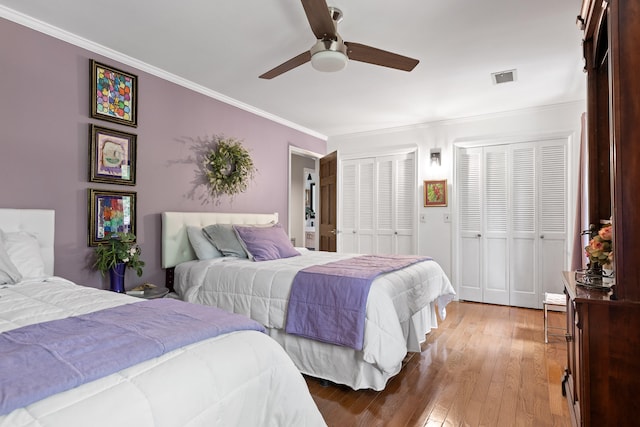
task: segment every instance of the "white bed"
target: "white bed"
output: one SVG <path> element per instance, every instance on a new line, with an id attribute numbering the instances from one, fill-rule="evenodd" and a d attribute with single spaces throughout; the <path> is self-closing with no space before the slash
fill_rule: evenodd
<path id="1" fill-rule="evenodd" d="M 51 396 L 0 416 L 0 426 L 152 426 L 271 425 L 325 425 L 302 376 L 280 346 L 265 334 L 257 331 L 238 331 L 194 343 L 99 379 Z M 28 231 L 35 235 L 40 245 L 45 273 L 39 277 L 26 278 L 15 284 L 0 285 L 0 333 L 35 323 L 72 316 L 141 301 L 129 296 L 77 285 L 53 275 L 53 246 L 54 212 L 49 210 L 28 210 L 0 209 L 0 228 L 5 233 Z M 12 391 L 0 388 L 0 400 Z"/>
<path id="2" fill-rule="evenodd" d="M 228 214 L 196 212 L 164 212 L 162 233 L 163 267 L 169 269 L 168 277 L 173 280 L 173 286 L 180 297 L 186 301 L 215 306 L 251 317 L 267 327 L 270 335 L 283 346 L 300 371 L 311 376 L 350 386 L 354 389 L 367 389 L 382 390 L 389 379 L 400 371 L 402 362 L 408 351 L 419 351 L 426 334 L 437 325 L 437 309 L 442 317 L 446 314 L 445 307 L 455 294 L 451 284 L 439 265 L 434 261 L 424 261 L 378 277 L 372 285 L 367 302 L 363 351 L 295 336 L 284 332 L 288 298 L 292 280 L 297 271 L 308 266 L 353 257 L 353 254 L 339 254 L 299 249 L 301 256 L 262 262 L 226 257 L 197 261 L 186 232 L 188 226 L 202 227 L 213 224 L 269 224 L 277 222 L 277 214 Z"/>

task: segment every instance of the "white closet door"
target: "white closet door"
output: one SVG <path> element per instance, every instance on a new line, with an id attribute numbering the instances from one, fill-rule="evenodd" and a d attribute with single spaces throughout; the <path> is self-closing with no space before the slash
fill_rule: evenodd
<path id="1" fill-rule="evenodd" d="M 415 254 L 417 250 L 416 245 L 414 228 L 416 221 L 415 217 L 416 207 L 416 203 L 415 199 L 416 193 L 416 169 L 414 152 L 400 158 L 395 161 L 396 169 L 396 183 L 394 187 L 395 191 L 394 198 L 395 202 L 394 217 L 395 229 L 394 233 L 395 237 L 395 247 L 393 253 L 406 255 Z"/>
<path id="2" fill-rule="evenodd" d="M 509 305 L 508 258 L 509 249 L 508 244 L 508 176 L 507 159 L 508 145 L 487 147 L 484 150 L 484 159 L 485 183 L 484 187 L 485 229 L 482 249 L 484 254 L 483 295 L 483 301 L 488 303 Z"/>
<path id="3" fill-rule="evenodd" d="M 391 254 L 395 253 L 394 236 L 395 227 L 394 220 L 394 207 L 395 203 L 394 196 L 394 187 L 395 183 L 394 174 L 394 157 L 377 158 L 376 167 L 377 171 L 376 190 L 376 230 L 377 234 L 375 254 Z"/>
<path id="4" fill-rule="evenodd" d="M 358 212 L 358 204 L 356 200 L 357 190 L 357 178 L 358 164 L 354 161 L 343 161 L 341 171 L 341 187 L 342 199 L 340 204 L 341 214 L 341 232 L 340 237 L 341 251 L 349 253 L 356 253 L 357 241 L 356 237 Z"/>
<path id="5" fill-rule="evenodd" d="M 562 271 L 566 270 L 568 256 L 566 247 L 567 235 L 567 147 L 563 140 L 546 141 L 539 149 L 540 173 L 538 181 L 539 195 L 539 263 L 539 270 L 541 289 L 537 307 L 542 307 L 542 300 L 545 292 L 562 293 L 562 285 L 557 278 Z"/>
<path id="6" fill-rule="evenodd" d="M 376 159 L 377 173 L 376 210 L 377 254 L 415 254 L 414 224 L 415 198 L 415 157 L 412 152 L 404 155 L 385 156 Z"/>
<path id="7" fill-rule="evenodd" d="M 457 188 L 457 200 L 459 224 L 458 273 L 458 286 L 459 298 L 462 300 L 483 302 L 481 276 L 483 272 L 481 243 L 483 230 L 482 190 L 483 186 L 482 159 L 482 148 L 477 148 L 458 149 L 456 182 Z"/>
<path id="8" fill-rule="evenodd" d="M 343 160 L 341 168 L 341 224 L 339 238 L 341 251 L 352 253 L 387 254 L 412 254 L 416 253 L 415 234 L 415 218 L 416 170 L 414 153 L 370 158 Z"/>
<path id="9" fill-rule="evenodd" d="M 512 165 L 511 170 L 511 215 L 512 219 L 510 277 L 510 304 L 515 306 L 536 308 L 539 294 L 536 244 L 537 240 L 536 198 L 536 158 L 534 145 L 529 143 L 521 143 L 512 145 L 511 161 Z"/>
<path id="10" fill-rule="evenodd" d="M 541 309 L 544 292 L 562 292 L 558 277 L 567 267 L 567 141 L 562 139 L 458 149 L 456 183 L 458 230 L 458 244 L 456 268 L 460 299 Z"/>
<path id="11" fill-rule="evenodd" d="M 340 206 L 342 222 L 340 236 L 342 252 L 353 253 L 374 253 L 374 159 L 345 160 L 342 164 L 342 194 Z"/>

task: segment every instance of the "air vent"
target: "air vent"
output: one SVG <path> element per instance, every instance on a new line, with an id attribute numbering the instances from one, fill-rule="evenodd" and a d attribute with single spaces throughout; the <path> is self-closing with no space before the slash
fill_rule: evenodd
<path id="1" fill-rule="evenodd" d="M 511 82 L 515 81 L 517 76 L 516 71 L 515 69 L 511 70 L 508 70 L 494 73 L 490 74 L 492 75 L 492 79 L 494 84 L 499 84 Z"/>

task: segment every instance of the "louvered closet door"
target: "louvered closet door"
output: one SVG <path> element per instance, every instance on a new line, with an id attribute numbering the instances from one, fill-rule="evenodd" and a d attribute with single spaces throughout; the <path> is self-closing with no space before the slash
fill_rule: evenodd
<path id="1" fill-rule="evenodd" d="M 567 247 L 567 145 L 563 140 L 546 141 L 539 149 L 540 173 L 538 179 L 539 197 L 538 201 L 539 209 L 539 246 L 538 250 L 540 286 L 541 290 L 538 300 L 537 308 L 541 307 L 545 292 L 562 293 L 563 289 L 562 285 L 557 279 L 560 273 L 566 270 L 568 257 Z"/>
<path id="2" fill-rule="evenodd" d="M 512 244 L 510 270 L 510 305 L 532 308 L 541 308 L 544 292 L 562 293 L 562 287 L 557 278 L 566 267 L 567 255 L 566 251 L 567 197 L 567 189 L 566 144 L 564 140 L 551 140 L 528 144 L 514 144 L 512 154 Z"/>
<path id="3" fill-rule="evenodd" d="M 483 301 L 488 303 L 509 305 L 508 267 L 507 260 L 509 251 L 508 244 L 508 220 L 509 216 L 508 195 L 508 171 L 507 166 L 508 146 L 502 145 L 501 146 L 485 147 L 484 152 L 484 164 L 485 178 L 484 193 L 485 225 L 484 239 L 482 239 L 484 259 L 483 290 Z"/>
<path id="4" fill-rule="evenodd" d="M 342 161 L 342 192 L 340 205 L 342 222 L 341 231 L 339 236 L 342 252 L 353 253 L 373 253 L 375 245 L 374 238 L 374 184 L 375 158 L 348 160 Z"/>
<path id="5" fill-rule="evenodd" d="M 415 225 L 416 223 L 415 215 L 416 203 L 415 199 L 416 193 L 416 176 L 415 153 L 410 153 L 404 156 L 401 156 L 395 160 L 396 172 L 396 182 L 394 188 L 394 201 L 395 201 L 393 221 L 395 225 L 395 247 L 393 253 L 407 255 L 416 253 Z"/>
<path id="6" fill-rule="evenodd" d="M 413 152 L 408 154 L 383 157 L 377 159 L 376 222 L 377 243 L 376 254 L 414 254 L 414 230 L 415 164 Z"/>
<path id="7" fill-rule="evenodd" d="M 482 240 L 483 226 L 482 190 L 483 186 L 482 159 L 483 148 L 476 148 L 458 149 L 457 158 L 456 189 L 458 212 L 458 233 L 459 237 L 457 270 L 459 299 L 463 300 L 483 302 L 481 273 L 483 273 L 481 244 Z"/>
<path id="8" fill-rule="evenodd" d="M 563 291 L 557 278 L 567 267 L 566 230 L 567 224 L 567 142 L 563 139 L 458 149 L 456 182 L 458 233 L 457 268 L 460 298 L 466 300 L 535 308 L 541 308 L 544 291 L 558 293 Z"/>
<path id="9" fill-rule="evenodd" d="M 536 158 L 534 144 L 527 143 L 513 144 L 511 155 L 511 192 L 512 196 L 511 207 L 512 219 L 510 277 L 510 303 L 515 306 L 536 308 L 539 292 L 537 285 L 538 281 L 537 237 L 536 200 Z"/>

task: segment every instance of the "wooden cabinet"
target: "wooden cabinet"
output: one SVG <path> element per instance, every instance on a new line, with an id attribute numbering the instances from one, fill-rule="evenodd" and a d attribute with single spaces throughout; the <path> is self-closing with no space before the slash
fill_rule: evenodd
<path id="1" fill-rule="evenodd" d="M 640 409 L 640 288 L 640 161 L 640 72 L 640 2 L 636 0 L 584 0 L 578 20 L 584 35 L 583 49 L 587 76 L 587 127 L 589 222 L 597 225 L 601 219 L 613 218 L 613 235 L 615 286 L 611 292 L 589 290 L 576 285 L 572 273 L 565 273 L 563 277 L 568 304 L 567 330 L 568 362 L 563 388 L 570 406 L 574 425 L 595 426 L 617 426 L 638 425 L 637 415 Z"/>
<path id="2" fill-rule="evenodd" d="M 616 426 L 637 425 L 637 414 L 640 409 L 638 394 L 640 390 L 640 318 L 640 302 L 630 301 L 611 301 L 612 293 L 598 290 L 590 290 L 576 285 L 573 272 L 563 272 L 563 280 L 567 297 L 567 345 L 568 363 L 563 384 L 563 392 L 566 397 L 574 424 L 578 426 Z"/>

